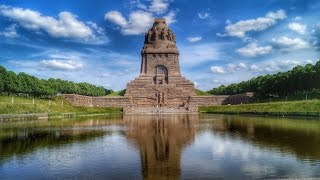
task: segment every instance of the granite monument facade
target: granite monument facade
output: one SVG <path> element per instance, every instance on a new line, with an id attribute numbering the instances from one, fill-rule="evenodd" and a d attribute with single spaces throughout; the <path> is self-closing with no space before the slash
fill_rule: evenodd
<path id="1" fill-rule="evenodd" d="M 252 94 L 245 94 L 234 96 L 196 96 L 194 83 L 182 76 L 180 72 L 179 57 L 179 51 L 176 45 L 176 38 L 174 33 L 167 25 L 165 19 L 161 18 L 156 18 L 152 27 L 145 33 L 144 45 L 141 52 L 141 67 L 139 76 L 127 84 L 126 94 L 122 97 L 92 97 L 66 94 L 62 96 L 75 105 L 82 106 L 120 107 L 123 107 L 124 113 L 128 114 L 145 113 L 198 113 L 198 106 L 219 105 L 233 103 L 233 104 L 249 102 L 252 98 Z"/>

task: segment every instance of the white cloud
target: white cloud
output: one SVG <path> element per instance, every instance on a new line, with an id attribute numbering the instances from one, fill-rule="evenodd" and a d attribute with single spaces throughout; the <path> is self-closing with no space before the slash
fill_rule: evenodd
<path id="1" fill-rule="evenodd" d="M 281 20 L 286 18 L 287 16 L 286 17 L 286 12 L 283 10 L 281 9 L 276 12 L 271 12 L 267 13 L 265 17 L 268 18 L 270 18 L 276 20 L 280 19 Z"/>
<path id="2" fill-rule="evenodd" d="M 301 23 L 292 22 L 294 23 L 289 23 L 288 28 L 291 29 L 291 30 L 296 32 L 300 34 L 305 34 L 306 28 L 307 28 L 306 25 L 300 24 Z"/>
<path id="3" fill-rule="evenodd" d="M 148 5 L 141 3 L 140 0 L 131 0 L 130 3 L 130 4 L 133 9 L 138 8 L 138 9 L 157 14 L 163 14 L 167 12 L 169 8 L 170 3 L 169 5 L 170 0 L 149 0 L 147 1 L 151 3 Z"/>
<path id="4" fill-rule="evenodd" d="M 272 41 L 276 47 L 281 48 L 279 49 L 289 50 L 304 49 L 309 47 L 309 43 L 299 38 L 291 39 L 287 37 L 284 36 L 277 39 L 275 38 L 273 38 Z"/>
<path id="5" fill-rule="evenodd" d="M 223 67 L 219 66 L 212 66 L 211 68 L 210 66 L 210 71 L 213 73 L 218 74 L 222 74 L 226 73 L 225 69 Z"/>
<path id="6" fill-rule="evenodd" d="M 258 72 L 263 70 L 258 66 L 258 65 L 252 64 L 249 69 L 254 72 Z"/>
<path id="7" fill-rule="evenodd" d="M 304 65 L 308 63 L 313 63 L 312 61 L 308 60 L 283 60 L 273 59 L 268 61 L 262 62 L 258 65 L 255 64 L 251 65 L 250 70 L 251 71 L 255 73 L 264 74 L 266 74 L 286 71 L 290 70 L 295 67 L 299 65 Z"/>
<path id="8" fill-rule="evenodd" d="M 48 16 L 44 16 L 39 12 L 28 9 L 19 8 L 1 5 L 0 8 L 0 15 L 7 17 L 16 22 L 21 26 L 25 28 L 38 31 L 41 30 L 46 32 L 50 35 L 54 37 L 80 38 L 90 38 L 94 35 L 90 27 L 89 27 L 84 23 L 78 20 L 76 15 L 69 12 L 62 12 L 58 14 L 58 19 Z"/>
<path id="9" fill-rule="evenodd" d="M 0 32 L 0 36 L 3 36 L 9 38 L 14 38 L 19 37 L 18 32 L 17 34 L 16 28 L 19 26 L 16 24 L 12 24 L 14 25 L 11 25 L 5 28 L 6 29 L 2 32 Z"/>
<path id="10" fill-rule="evenodd" d="M 130 13 L 129 18 L 128 20 L 125 19 L 120 12 L 116 11 L 111 11 L 105 14 L 105 19 L 114 23 L 121 27 L 121 30 L 122 34 L 127 35 L 136 35 L 144 33 L 148 30 L 153 23 L 154 18 L 152 13 L 148 12 L 141 11 L 137 11 Z"/>
<path id="11" fill-rule="evenodd" d="M 236 52 L 243 56 L 248 57 L 255 57 L 268 54 L 272 51 L 272 46 L 258 46 L 258 44 L 254 42 L 253 42 L 244 47 L 237 49 Z"/>
<path id="12" fill-rule="evenodd" d="M 197 82 L 193 82 L 195 87 L 198 87 L 198 83 Z"/>
<path id="13" fill-rule="evenodd" d="M 238 63 L 230 63 L 225 66 L 226 67 L 218 66 L 211 66 L 210 68 L 210 72 L 217 74 L 225 74 L 229 73 L 227 74 L 238 72 L 244 70 L 248 69 L 247 68 L 247 64 L 243 63 L 244 62 L 240 62 Z"/>
<path id="14" fill-rule="evenodd" d="M 165 0 L 153 0 L 151 3 L 150 7 L 149 5 L 149 11 L 157 13 L 163 13 L 167 11 L 169 7 L 169 3 Z"/>
<path id="15" fill-rule="evenodd" d="M 176 13 L 172 11 L 171 10 L 168 14 L 163 17 L 164 18 L 166 19 L 166 23 L 169 25 L 174 23 L 177 22 L 176 17 Z"/>
<path id="16" fill-rule="evenodd" d="M 126 20 L 119 11 L 111 11 L 105 14 L 105 20 L 108 20 L 120 26 L 120 27 L 124 27 L 127 26 L 128 22 Z"/>
<path id="17" fill-rule="evenodd" d="M 259 17 L 255 19 L 243 20 L 238 22 L 234 24 L 230 24 L 225 27 L 225 33 L 223 34 L 219 34 L 219 33 L 216 35 L 223 36 L 231 36 L 235 37 L 244 38 L 245 37 L 247 32 L 254 31 L 262 31 L 276 24 L 277 20 L 281 20 L 286 18 L 286 12 L 283 10 L 279 10 L 276 12 L 271 12 L 267 13 L 264 17 Z"/>
<path id="18" fill-rule="evenodd" d="M 244 63 L 240 63 L 237 65 L 241 68 L 247 68 L 246 64 Z"/>
<path id="19" fill-rule="evenodd" d="M 66 61 L 58 60 L 43 60 L 42 62 L 41 60 L 40 66 L 46 68 L 54 70 L 66 70 L 70 71 L 82 69 L 83 68 L 83 64 L 82 63 L 70 60 Z"/>
<path id="20" fill-rule="evenodd" d="M 199 18 L 202 19 L 206 19 L 210 17 L 210 14 L 206 12 L 199 12 L 198 15 Z"/>
<path id="21" fill-rule="evenodd" d="M 163 14 L 163 18 L 165 18 L 168 25 L 169 25 L 176 22 L 176 12 L 172 11 L 166 12 L 168 11 L 169 7 L 169 4 L 167 0 L 152 0 L 150 6 L 143 5 L 145 4 L 140 3 L 140 1 L 133 1 L 132 4 L 133 4 L 140 10 L 131 11 L 128 16 L 128 18 L 124 17 L 121 12 L 117 11 L 111 11 L 106 13 L 105 16 L 105 20 L 109 21 L 115 24 L 120 27 L 121 33 L 124 35 L 136 35 L 145 33 L 151 26 L 153 23 L 155 17 L 159 16 L 159 14 Z"/>
<path id="22" fill-rule="evenodd" d="M 214 82 L 217 83 L 226 84 L 226 83 L 230 77 L 233 78 L 239 76 L 252 78 L 258 75 L 270 74 L 274 73 L 287 71 L 299 65 L 304 65 L 309 63 L 313 63 L 316 61 L 306 60 L 285 60 L 277 58 L 252 64 L 250 63 L 238 62 L 240 63 L 232 63 L 228 64 L 225 66 L 214 66 L 210 67 L 210 72 L 214 73 L 215 74 L 224 74 L 221 78 L 219 82 Z M 246 80 L 242 78 L 239 82 L 243 80 Z"/>
<path id="23" fill-rule="evenodd" d="M 190 42 L 195 43 L 193 42 L 197 42 L 203 39 L 201 38 L 203 37 L 199 36 L 197 37 L 189 37 L 186 39 Z"/>
<path id="24" fill-rule="evenodd" d="M 295 67 L 299 65 L 304 65 L 310 63 L 314 63 L 314 61 L 308 60 L 293 60 L 295 59 L 290 60 L 272 59 L 267 61 L 266 61 L 258 63 L 259 64 L 253 64 L 249 67 L 249 71 L 253 73 L 266 74 L 286 71 L 290 70 Z"/>
<path id="25" fill-rule="evenodd" d="M 116 11 L 111 11 L 105 14 L 105 20 L 107 20 L 118 25 L 121 29 L 122 34 L 127 35 L 136 35 L 145 33 L 152 25 L 154 20 L 154 17 L 152 13 L 144 11 L 135 11 L 130 13 L 129 18 L 127 21 L 120 12 Z M 176 22 L 175 18 L 176 14 L 175 13 L 171 11 L 165 16 L 167 24 L 170 24 Z"/>

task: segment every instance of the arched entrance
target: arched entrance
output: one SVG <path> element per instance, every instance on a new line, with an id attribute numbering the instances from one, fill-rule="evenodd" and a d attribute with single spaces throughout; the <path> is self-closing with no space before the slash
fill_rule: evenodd
<path id="1" fill-rule="evenodd" d="M 162 65 L 157 65 L 154 69 L 154 83 L 157 84 L 168 84 L 168 71 L 166 67 Z"/>

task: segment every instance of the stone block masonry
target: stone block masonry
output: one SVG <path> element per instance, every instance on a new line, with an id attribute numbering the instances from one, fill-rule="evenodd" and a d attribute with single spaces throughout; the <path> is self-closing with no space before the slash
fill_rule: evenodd
<path id="1" fill-rule="evenodd" d="M 245 93 L 241 94 L 234 95 L 228 96 L 229 95 L 210 96 L 194 96 L 190 98 L 190 106 L 166 106 L 162 107 L 148 106 L 132 106 L 132 101 L 130 104 L 130 98 L 122 96 L 112 97 L 96 97 L 86 96 L 74 94 L 63 94 L 62 96 L 69 102 L 76 106 L 99 107 L 121 107 L 124 109 L 124 113 L 129 114 L 146 114 L 169 113 L 198 113 L 198 106 L 209 106 L 222 105 L 233 104 L 231 105 L 240 104 L 244 104 L 252 102 L 254 99 L 254 93 Z"/>
<path id="2" fill-rule="evenodd" d="M 96 97 L 86 96 L 74 94 L 63 94 L 62 96 L 69 102 L 75 106 L 100 107 L 124 107 L 129 106 L 129 99 L 125 97 L 121 96 L 117 97 Z"/>
<path id="3" fill-rule="evenodd" d="M 182 76 L 180 72 L 179 57 L 179 51 L 176 45 L 175 35 L 173 32 L 167 25 L 164 18 L 159 18 L 154 21 L 153 26 L 146 32 L 145 36 L 144 45 L 141 52 L 141 64 L 140 75 L 128 83 L 124 97 L 92 97 L 77 95 L 71 95 L 67 94 L 63 95 L 68 101 L 77 106 L 121 107 L 123 107 L 124 113 L 128 114 L 143 113 L 198 113 L 198 106 L 205 106 L 229 104 L 246 103 L 252 100 L 245 94 L 234 96 L 196 96 L 194 83 Z"/>

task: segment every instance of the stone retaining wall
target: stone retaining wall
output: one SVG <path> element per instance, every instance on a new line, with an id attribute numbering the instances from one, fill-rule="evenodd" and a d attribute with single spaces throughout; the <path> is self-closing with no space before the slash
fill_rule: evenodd
<path id="1" fill-rule="evenodd" d="M 69 102 L 75 106 L 87 106 L 106 107 L 122 107 L 129 106 L 129 99 L 125 97 L 121 96 L 117 97 L 96 97 L 86 96 L 74 94 L 63 94 L 62 96 Z"/>
<path id="2" fill-rule="evenodd" d="M 129 97 L 120 96 L 118 97 L 93 97 L 74 94 L 63 94 L 62 96 L 69 102 L 76 106 L 80 106 L 111 107 L 123 107 L 125 113 L 127 109 L 129 113 L 133 113 L 135 109 L 139 113 L 149 112 L 150 113 L 161 111 L 159 112 L 167 112 L 171 113 L 179 111 L 181 113 L 185 111 L 189 111 L 192 113 L 196 113 L 199 106 L 208 106 L 233 104 L 243 104 L 252 102 L 254 99 L 254 93 L 245 93 L 241 94 L 234 95 L 228 96 L 229 95 L 208 96 L 191 96 L 189 103 L 182 107 L 164 107 L 160 108 L 154 107 L 141 107 L 133 106 L 131 101 Z"/>
<path id="3" fill-rule="evenodd" d="M 228 96 L 223 95 L 219 96 L 198 96 L 192 97 L 190 105 L 191 104 L 196 104 L 198 106 L 207 106 L 220 105 L 225 104 L 224 101 L 228 98 L 230 97 Z"/>

